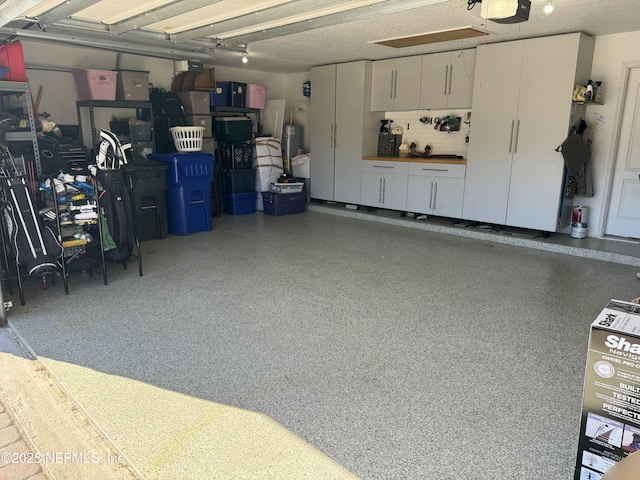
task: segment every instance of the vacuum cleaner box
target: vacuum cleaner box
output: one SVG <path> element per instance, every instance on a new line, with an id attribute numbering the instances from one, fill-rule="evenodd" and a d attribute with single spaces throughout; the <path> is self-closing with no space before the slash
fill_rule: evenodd
<path id="1" fill-rule="evenodd" d="M 589 478 L 600 478 L 610 467 L 635 451 L 640 450 L 640 304 L 615 300 L 611 300 L 591 325 L 584 384 L 582 413 L 574 480 Z"/>

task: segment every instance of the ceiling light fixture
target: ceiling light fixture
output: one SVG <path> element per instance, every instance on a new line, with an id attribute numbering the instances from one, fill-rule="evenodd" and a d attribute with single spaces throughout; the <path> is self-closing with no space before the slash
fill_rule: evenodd
<path id="1" fill-rule="evenodd" d="M 543 13 L 549 14 L 553 11 L 554 7 L 553 4 L 553 0 L 548 0 L 547 4 L 545 5 L 543 11 L 545 12 Z"/>
<path id="2" fill-rule="evenodd" d="M 248 58 L 246 54 L 243 54 L 241 61 L 245 64 L 248 63 Z"/>

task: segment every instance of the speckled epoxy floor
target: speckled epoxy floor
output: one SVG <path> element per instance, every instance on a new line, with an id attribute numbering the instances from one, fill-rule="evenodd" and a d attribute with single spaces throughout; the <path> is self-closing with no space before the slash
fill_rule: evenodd
<path id="1" fill-rule="evenodd" d="M 313 207 L 304 214 L 279 217 L 258 214 L 215 218 L 213 231 L 143 243 L 145 276 L 138 277 L 136 268 L 110 270 L 108 286 L 78 274 L 70 279 L 71 294 L 65 297 L 61 284 L 45 292 L 35 287 L 27 292 L 27 306 L 11 309 L 9 321 L 79 403 L 147 478 L 350 478 L 343 467 L 362 479 L 423 479 L 570 478 L 574 464 L 589 324 L 612 297 L 627 300 L 640 296 L 635 264 L 586 258 L 474 238 L 326 214 Z M 301 444 L 270 418 L 305 441 Z"/>

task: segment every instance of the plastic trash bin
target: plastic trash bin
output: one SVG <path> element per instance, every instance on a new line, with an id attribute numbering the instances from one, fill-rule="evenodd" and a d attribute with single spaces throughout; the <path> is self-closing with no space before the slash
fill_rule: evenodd
<path id="1" fill-rule="evenodd" d="M 213 177 L 213 156 L 205 152 L 176 152 L 172 153 L 148 155 L 149 160 L 162 162 L 168 166 L 166 174 L 167 191 L 166 195 L 167 205 L 168 227 L 169 234 L 176 235 L 186 235 L 197 232 L 211 230 L 211 205 L 210 190 Z"/>

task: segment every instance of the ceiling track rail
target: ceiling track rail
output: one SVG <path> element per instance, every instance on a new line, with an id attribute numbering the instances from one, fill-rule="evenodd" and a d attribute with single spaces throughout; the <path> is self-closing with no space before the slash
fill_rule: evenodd
<path id="1" fill-rule="evenodd" d="M 0 35 L 14 36 L 41 41 L 53 42 L 75 46 L 80 46 L 110 50 L 114 51 L 158 58 L 185 60 L 186 59 L 209 61 L 212 59 L 212 52 L 200 50 L 191 50 L 184 48 L 172 48 L 165 45 L 154 45 L 138 43 L 119 37 L 121 40 L 109 39 L 103 39 L 84 37 L 80 35 L 71 35 L 56 33 L 1 27 L 0 30 Z"/>
<path id="2" fill-rule="evenodd" d="M 122 39 L 126 42 L 143 44 L 147 42 L 165 47 L 170 44 L 172 49 L 176 43 L 173 35 L 149 30 L 132 30 L 117 35 L 112 32 L 109 25 L 98 22 L 79 19 L 67 18 L 44 30 L 45 32 L 71 36 L 93 40 L 103 38 L 107 41 L 111 39 Z M 230 46 L 216 39 L 206 38 L 199 38 L 192 41 L 182 42 L 176 49 L 193 51 L 224 50 L 237 53 L 247 53 L 246 46 Z"/>

